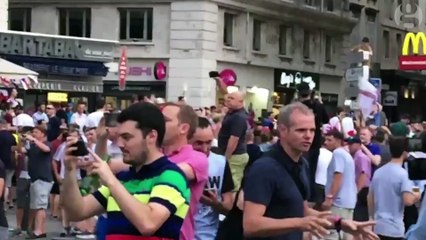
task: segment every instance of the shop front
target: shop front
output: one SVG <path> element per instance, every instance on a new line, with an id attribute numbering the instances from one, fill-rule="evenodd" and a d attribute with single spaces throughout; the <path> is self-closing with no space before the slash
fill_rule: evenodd
<path id="1" fill-rule="evenodd" d="M 61 79 L 62 80 L 45 79 L 45 80 L 36 85 L 31 89 L 22 92 L 22 97 L 25 103 L 29 104 L 34 103 L 48 102 L 55 103 L 69 102 L 76 103 L 80 101 L 88 103 L 89 110 L 93 110 L 95 106 L 96 99 L 102 95 L 103 90 L 103 86 L 101 81 L 95 82 L 94 81 L 90 82 L 70 81 Z"/>
<path id="2" fill-rule="evenodd" d="M 327 112 L 329 117 L 331 117 L 335 115 L 336 114 L 339 101 L 339 95 L 334 93 L 321 93 L 321 100 Z"/>
<path id="3" fill-rule="evenodd" d="M 228 87 L 228 91 L 241 90 L 245 92 L 245 102 L 246 108 L 254 111 L 256 118 L 265 114 L 268 110 L 272 108 L 271 100 L 270 102 L 273 86 L 273 69 L 271 68 L 248 65 L 244 64 L 240 64 L 224 62 L 217 62 L 217 71 L 221 72 L 226 69 L 231 69 L 236 73 L 237 77 L 237 81 L 235 85 L 236 86 Z M 216 94 L 216 103 L 222 103 L 225 97 L 218 92 Z"/>
<path id="4" fill-rule="evenodd" d="M 120 91 L 118 85 L 118 81 L 104 81 L 103 86 L 103 90 L 104 88 L 103 94 L 107 102 L 111 104 L 115 108 L 119 109 L 123 109 L 127 107 L 131 104 L 132 97 L 136 95 L 151 96 L 149 95 L 153 94 L 157 97 L 165 98 L 166 82 L 162 81 L 155 81 L 137 82 L 133 81 L 131 82 L 127 82 L 125 91 Z"/>
<path id="5" fill-rule="evenodd" d="M 29 69 L 38 73 L 38 84 L 31 85 L 28 90 L 19 89 L 19 97 L 24 99 L 24 103 L 25 107 L 31 107 L 34 103 L 63 101 L 74 102 L 83 101 L 87 103 L 89 110 L 93 110 L 95 104 L 96 98 L 102 94 L 103 90 L 103 86 L 102 77 L 107 75 L 109 69 L 103 64 L 113 61 L 113 52 L 118 42 L 111 41 L 61 36 L 22 32 L 4 31 L 0 33 L 0 57 L 6 60 Z M 66 93 L 66 97 L 58 98 L 47 97 L 53 92 L 59 92 Z"/>
<path id="6" fill-rule="evenodd" d="M 408 114 L 413 121 L 426 121 L 426 94 L 421 94 L 426 92 L 426 84 L 425 75 L 415 72 L 409 72 L 398 70 L 382 70 L 381 73 L 382 85 L 386 86 L 386 90 L 382 90 L 382 96 L 388 96 L 382 98 L 383 109 L 388 117 L 389 122 L 394 122 L 400 120 L 401 115 Z"/>
<path id="7" fill-rule="evenodd" d="M 340 99 L 342 90 L 341 85 L 341 77 L 315 73 L 281 69 L 275 69 L 274 74 L 274 83 L 275 83 L 273 96 L 274 108 L 277 109 L 294 101 L 297 96 L 297 85 L 303 82 L 307 82 L 314 91 L 316 96 L 323 104 L 327 112 L 330 116 L 334 115 L 340 102 L 343 102 L 343 99 Z"/>
<path id="8" fill-rule="evenodd" d="M 320 74 L 316 73 L 305 72 L 299 71 L 280 69 L 274 69 L 274 93 L 273 97 L 275 106 L 278 107 L 289 104 L 295 99 L 296 95 L 296 86 L 302 82 L 307 82 L 313 90 L 318 91 L 320 88 Z"/>
<path id="9" fill-rule="evenodd" d="M 153 59 L 128 59 L 128 70 L 126 80 L 126 86 L 124 90 L 120 91 L 118 84 L 119 77 L 118 72 L 109 72 L 103 79 L 103 88 L 104 90 L 103 94 L 105 97 L 107 102 L 112 104 L 114 108 L 123 109 L 130 104 L 133 96 L 138 95 L 149 96 L 153 94 L 157 97 L 165 98 L 167 77 L 163 79 L 157 80 L 158 77 L 155 75 L 156 67 L 160 62 L 167 66 L 167 60 Z"/>

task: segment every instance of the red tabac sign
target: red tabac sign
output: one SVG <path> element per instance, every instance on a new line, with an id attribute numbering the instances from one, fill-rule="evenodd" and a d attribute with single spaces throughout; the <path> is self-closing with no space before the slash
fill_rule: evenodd
<path id="1" fill-rule="evenodd" d="M 127 57 L 126 48 L 123 48 L 122 50 L 121 57 L 119 63 L 119 89 L 120 91 L 124 91 L 126 87 L 126 80 L 128 67 L 127 66 Z"/>

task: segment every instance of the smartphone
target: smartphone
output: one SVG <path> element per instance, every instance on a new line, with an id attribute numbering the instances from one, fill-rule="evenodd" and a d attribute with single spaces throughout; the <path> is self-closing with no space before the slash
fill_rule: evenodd
<path id="1" fill-rule="evenodd" d="M 209 73 L 209 77 L 212 78 L 219 77 L 220 76 L 218 72 L 216 71 L 210 71 Z"/>
<path id="2" fill-rule="evenodd" d="M 117 122 L 117 120 L 119 113 L 104 113 L 105 123 L 106 127 L 112 127 L 116 126 Z"/>
<path id="3" fill-rule="evenodd" d="M 22 132 L 24 134 L 31 133 L 31 132 L 33 129 L 33 127 L 25 126 L 23 127 L 22 128 L 20 132 Z"/>
<path id="4" fill-rule="evenodd" d="M 73 145 L 73 147 L 77 147 L 77 149 L 72 152 L 72 155 L 75 156 L 85 156 L 89 154 L 89 153 L 86 146 L 85 142 L 81 139 L 79 140 L 78 141 L 78 142 Z"/>
<path id="5" fill-rule="evenodd" d="M 207 188 L 203 190 L 203 195 L 208 195 L 210 191 L 211 192 L 215 192 L 217 190 L 214 188 Z"/>

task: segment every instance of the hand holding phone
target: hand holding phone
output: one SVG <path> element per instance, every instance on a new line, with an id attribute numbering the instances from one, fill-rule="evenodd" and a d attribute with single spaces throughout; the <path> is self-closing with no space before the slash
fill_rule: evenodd
<path id="1" fill-rule="evenodd" d="M 209 74 L 210 79 L 211 78 L 215 78 L 220 76 L 218 72 L 216 71 L 210 71 Z"/>
<path id="2" fill-rule="evenodd" d="M 34 142 L 35 139 L 34 138 L 31 134 L 25 134 L 24 137 L 24 139 L 30 141 L 30 142 Z"/>
<path id="3" fill-rule="evenodd" d="M 216 196 L 216 189 L 214 188 L 207 188 L 209 189 L 204 189 L 203 191 L 203 195 L 210 197 L 215 196 Z"/>
<path id="4" fill-rule="evenodd" d="M 78 148 L 72 152 L 72 155 L 75 156 L 85 156 L 89 154 L 89 152 L 86 145 L 82 139 L 79 139 L 76 143 L 71 146 Z"/>
<path id="5" fill-rule="evenodd" d="M 214 207 L 214 206 L 218 206 L 220 204 L 217 195 L 217 190 L 214 188 L 207 188 L 209 189 L 204 189 L 203 194 L 200 200 L 200 202 L 206 205 Z"/>

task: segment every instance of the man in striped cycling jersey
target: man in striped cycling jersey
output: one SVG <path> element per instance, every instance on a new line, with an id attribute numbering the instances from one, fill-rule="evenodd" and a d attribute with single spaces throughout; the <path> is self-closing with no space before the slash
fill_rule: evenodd
<path id="1" fill-rule="evenodd" d="M 122 112 L 118 118 L 118 130 L 119 138 L 117 142 L 123 153 L 123 162 L 133 166 L 128 170 L 114 175 L 107 163 L 90 150 L 94 160 L 88 168 L 90 173 L 99 176 L 102 186 L 91 195 L 84 197 L 80 195 L 77 182 L 74 175 L 80 160 L 72 153 L 77 149 L 73 146 L 78 139 L 68 139 L 65 161 L 66 169 L 65 178 L 63 183 L 64 193 L 64 200 L 63 205 L 71 220 L 78 221 L 105 212 L 107 213 L 107 240 L 160 240 L 178 239 L 181 227 L 189 208 L 190 192 L 185 176 L 177 165 L 169 161 L 167 157 L 162 153 L 160 148 L 164 137 L 165 123 L 163 115 L 158 108 L 149 103 L 137 103 Z"/>

